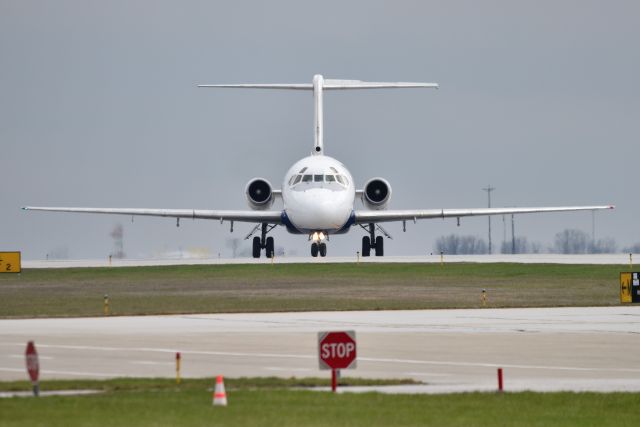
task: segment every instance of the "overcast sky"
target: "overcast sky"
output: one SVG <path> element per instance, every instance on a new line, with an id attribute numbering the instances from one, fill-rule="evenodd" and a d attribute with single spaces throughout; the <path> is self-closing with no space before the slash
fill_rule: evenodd
<path id="1" fill-rule="evenodd" d="M 117 223 L 124 225 L 124 250 L 130 258 L 198 248 L 228 256 L 227 238 L 245 236 L 252 226 L 238 223 L 233 234 L 217 221 L 182 221 L 179 229 L 173 219 L 121 217 L 20 211 L 22 205 L 228 209 L 246 209 L 243 188 L 251 177 L 264 176 L 279 188 L 288 166 L 309 153 L 313 143 L 311 93 L 283 91 L 219 91 L 195 88 L 197 83 L 307 83 L 316 72 L 330 78 L 439 82 L 440 90 L 330 92 L 325 95 L 325 152 L 346 164 L 359 186 L 374 175 L 387 178 L 394 189 L 390 208 L 466 208 L 487 206 L 485 186 L 494 185 L 493 206 L 548 206 L 615 203 L 617 210 L 595 214 L 596 238 L 614 237 L 621 248 L 639 241 L 640 77 L 640 1 L 319 1 L 54 1 L 0 0 L 0 250 L 21 250 L 26 259 L 42 259 L 49 253 L 66 251 L 71 258 L 105 257 L 114 249 L 110 233 Z M 472 218 L 456 227 L 455 220 L 425 220 L 402 231 L 401 223 L 386 226 L 395 239 L 385 245 L 388 256 L 430 253 L 438 236 L 455 233 L 487 237 L 487 218 Z M 579 228 L 591 234 L 592 216 L 589 212 L 516 216 L 516 233 L 546 246 L 564 228 Z M 359 250 L 362 230 L 353 228 L 350 233 L 330 239 L 329 254 L 346 255 Z M 272 233 L 289 254 L 308 254 L 307 236 L 290 236 L 281 226 Z M 493 218 L 494 247 L 504 239 L 502 217 Z"/>

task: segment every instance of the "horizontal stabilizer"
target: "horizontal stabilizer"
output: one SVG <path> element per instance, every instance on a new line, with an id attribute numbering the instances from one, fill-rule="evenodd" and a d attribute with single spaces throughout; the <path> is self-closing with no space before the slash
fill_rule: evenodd
<path id="1" fill-rule="evenodd" d="M 439 88 L 437 83 L 401 82 L 368 82 L 357 80 L 343 80 L 327 79 L 323 81 L 322 88 L 326 90 L 370 89 L 408 88 Z M 250 83 L 248 84 L 202 84 L 197 86 L 204 88 L 236 88 L 259 89 L 277 89 L 300 90 L 314 90 L 313 84 L 256 84 Z"/>

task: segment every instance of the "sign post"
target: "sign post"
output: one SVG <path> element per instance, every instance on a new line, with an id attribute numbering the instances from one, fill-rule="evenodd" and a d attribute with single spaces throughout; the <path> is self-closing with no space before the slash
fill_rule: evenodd
<path id="1" fill-rule="evenodd" d="M 318 332 L 318 349 L 320 369 L 324 370 L 331 369 L 332 373 L 332 391 L 336 393 L 337 387 L 337 371 L 343 369 L 352 369 L 356 368 L 357 349 L 355 331 L 338 331 L 334 332 Z"/>
<path id="2" fill-rule="evenodd" d="M 29 341 L 25 353 L 27 370 L 33 386 L 33 390 L 34 396 L 39 396 L 39 364 L 38 355 L 33 341 Z"/>

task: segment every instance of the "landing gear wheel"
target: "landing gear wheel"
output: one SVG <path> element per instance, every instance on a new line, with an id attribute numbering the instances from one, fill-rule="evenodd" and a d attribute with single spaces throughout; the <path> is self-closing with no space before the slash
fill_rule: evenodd
<path id="1" fill-rule="evenodd" d="M 261 238 L 257 236 L 253 238 L 253 243 L 252 252 L 253 258 L 260 258 L 261 250 L 260 239 Z"/>
<path id="2" fill-rule="evenodd" d="M 317 243 L 313 243 L 311 246 L 311 254 L 313 257 L 317 257 L 318 255 L 319 250 L 319 246 Z"/>
<path id="3" fill-rule="evenodd" d="M 266 240 L 266 250 L 265 250 L 267 259 L 268 258 L 273 258 L 274 254 L 274 238 L 269 236 Z"/>
<path id="4" fill-rule="evenodd" d="M 375 240 L 375 248 L 376 256 L 383 256 L 384 254 L 384 240 L 382 236 L 377 236 Z"/>
<path id="5" fill-rule="evenodd" d="M 361 252 L 363 257 L 368 257 L 370 256 L 371 242 L 370 238 L 368 236 L 364 236 L 362 239 L 362 252 Z"/>
<path id="6" fill-rule="evenodd" d="M 325 243 L 320 243 L 319 246 L 319 252 L 321 257 L 325 257 L 327 252 L 327 247 Z"/>

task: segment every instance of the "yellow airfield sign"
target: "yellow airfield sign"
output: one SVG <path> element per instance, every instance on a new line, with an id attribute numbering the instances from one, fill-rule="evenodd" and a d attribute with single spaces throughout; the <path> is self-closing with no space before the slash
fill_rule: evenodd
<path id="1" fill-rule="evenodd" d="M 21 252 L 0 252 L 0 273 L 21 273 Z"/>
<path id="2" fill-rule="evenodd" d="M 632 303 L 631 284 L 632 273 L 624 273 L 620 273 L 620 303 Z"/>
<path id="3" fill-rule="evenodd" d="M 620 299 L 621 303 L 640 303 L 640 272 L 621 272 L 620 275 Z"/>

